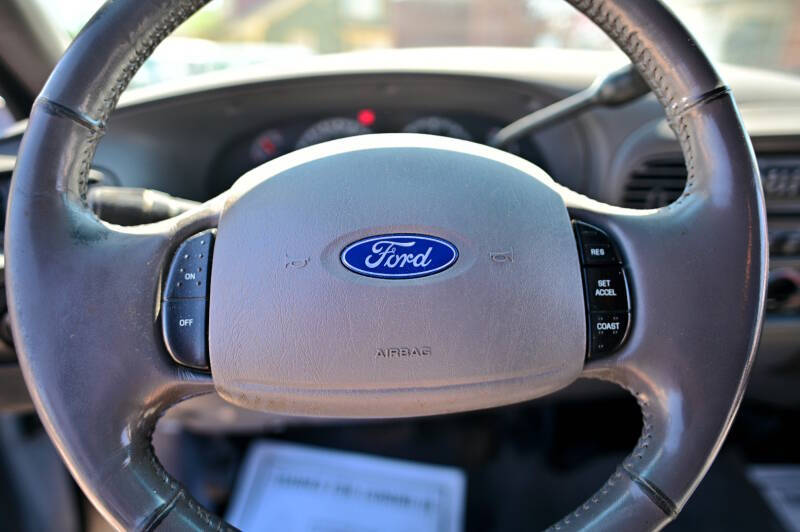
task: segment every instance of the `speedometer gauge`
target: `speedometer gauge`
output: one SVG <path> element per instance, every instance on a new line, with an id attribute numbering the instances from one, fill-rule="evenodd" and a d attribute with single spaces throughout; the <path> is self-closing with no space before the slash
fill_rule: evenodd
<path id="1" fill-rule="evenodd" d="M 324 142 L 337 139 L 367 134 L 371 133 L 371 130 L 356 120 L 348 118 L 338 117 L 323 120 L 314 124 L 302 133 L 296 144 L 296 148 L 299 149 Z"/>
<path id="2" fill-rule="evenodd" d="M 453 119 L 437 116 L 428 116 L 416 120 L 407 125 L 403 131 L 407 133 L 417 133 L 441 136 L 465 140 L 472 140 L 470 133 L 460 124 Z"/>
<path id="3" fill-rule="evenodd" d="M 250 157 L 253 164 L 258 165 L 274 158 L 281 154 L 284 148 L 284 137 L 280 130 L 272 129 L 262 133 L 251 143 L 250 150 Z"/>

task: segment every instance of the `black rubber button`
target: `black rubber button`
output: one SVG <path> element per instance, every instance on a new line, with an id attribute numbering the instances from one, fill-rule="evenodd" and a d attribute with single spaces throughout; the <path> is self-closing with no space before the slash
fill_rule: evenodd
<path id="1" fill-rule="evenodd" d="M 207 318 L 207 299 L 188 299 L 168 301 L 163 303 L 162 312 L 162 325 L 165 342 L 168 350 L 175 361 L 183 365 L 201 369 L 209 369 L 206 338 Z"/>
<path id="2" fill-rule="evenodd" d="M 584 265 L 605 265 L 616 264 L 620 263 L 619 256 L 612 241 L 604 231 L 583 222 L 576 222 L 575 226 L 580 245 L 581 259 Z"/>
<path id="3" fill-rule="evenodd" d="M 202 298 L 207 297 L 208 291 L 209 267 L 214 235 L 210 230 L 191 237 L 180 245 L 173 259 L 167 278 L 163 299 L 168 300 L 184 298 Z"/>
<path id="4" fill-rule="evenodd" d="M 617 262 L 615 250 L 611 244 L 602 244 L 598 243 L 594 244 L 583 244 L 582 251 L 584 259 L 584 264 L 589 265 L 593 265 L 612 264 Z"/>
<path id="5" fill-rule="evenodd" d="M 621 267 L 589 267 L 584 269 L 584 275 L 586 282 L 586 290 L 589 302 L 589 311 L 614 311 L 629 312 L 628 294 L 625 276 Z"/>
<path id="6" fill-rule="evenodd" d="M 609 354 L 618 349 L 625 339 L 627 333 L 629 321 L 629 313 L 607 313 L 595 312 L 590 314 L 590 357 L 595 357 Z"/>

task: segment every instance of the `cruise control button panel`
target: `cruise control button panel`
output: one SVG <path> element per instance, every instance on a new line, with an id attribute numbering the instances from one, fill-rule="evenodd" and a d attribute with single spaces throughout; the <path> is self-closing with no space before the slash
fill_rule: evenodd
<path id="1" fill-rule="evenodd" d="M 589 327 L 588 358 L 597 357 L 612 354 L 623 344 L 627 336 L 631 320 L 631 308 L 628 283 L 621 257 L 612 239 L 601 229 L 584 222 L 575 222 L 574 225 L 582 267 Z"/>
<path id="2" fill-rule="evenodd" d="M 178 248 L 171 263 L 163 293 L 162 308 L 162 325 L 165 344 L 171 356 L 179 364 L 199 369 L 209 369 L 207 343 L 207 321 L 211 255 L 213 250 L 214 234 L 213 229 L 194 236 L 182 243 Z"/>

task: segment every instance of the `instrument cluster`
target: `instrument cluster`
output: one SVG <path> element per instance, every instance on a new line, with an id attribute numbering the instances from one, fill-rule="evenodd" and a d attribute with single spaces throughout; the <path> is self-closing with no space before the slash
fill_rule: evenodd
<path id="1" fill-rule="evenodd" d="M 254 131 L 250 135 L 236 140 L 228 146 L 218 158 L 214 169 L 210 193 L 216 194 L 225 190 L 239 177 L 253 168 L 293 151 L 336 139 L 374 133 L 392 133 L 403 132 L 443 136 L 486 144 L 489 140 L 505 123 L 500 120 L 472 113 L 445 114 L 386 111 L 366 108 L 345 111 L 321 117 L 307 117 L 280 124 L 270 124 Z M 510 146 L 508 150 L 546 169 L 543 157 L 532 139 L 525 139 Z"/>

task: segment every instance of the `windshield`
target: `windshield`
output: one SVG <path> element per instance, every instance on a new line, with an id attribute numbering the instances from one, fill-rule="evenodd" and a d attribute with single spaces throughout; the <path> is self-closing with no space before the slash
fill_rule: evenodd
<path id="1" fill-rule="evenodd" d="M 186 23 L 157 50 L 133 81 L 132 86 L 143 86 L 195 74 L 247 65 L 295 60 L 305 55 L 345 52 L 354 50 L 444 46 L 546 47 L 603 50 L 615 48 L 609 39 L 563 0 L 214 0 Z M 687 24 L 713 58 L 729 63 L 800 74 L 800 0 L 770 0 L 766 10 L 763 0 L 670 0 L 669 4 Z M 55 25 L 69 38 L 73 37 L 104 0 L 38 0 Z"/>

